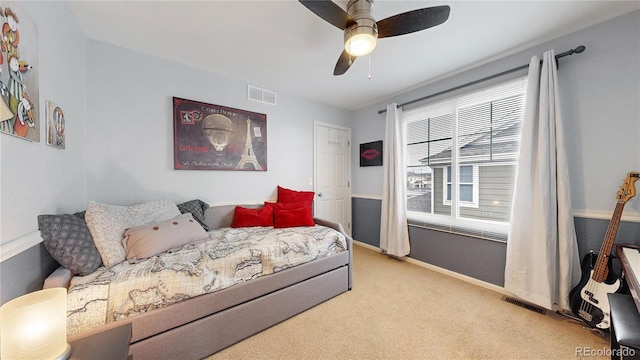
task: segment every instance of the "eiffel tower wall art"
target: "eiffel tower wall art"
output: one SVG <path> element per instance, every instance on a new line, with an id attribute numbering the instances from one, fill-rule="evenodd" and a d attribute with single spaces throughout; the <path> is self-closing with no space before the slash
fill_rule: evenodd
<path id="1" fill-rule="evenodd" d="M 266 115 L 248 111 L 174 97 L 173 102 L 174 148 L 174 170 L 226 170 L 249 171 L 267 171 L 267 138 Z"/>

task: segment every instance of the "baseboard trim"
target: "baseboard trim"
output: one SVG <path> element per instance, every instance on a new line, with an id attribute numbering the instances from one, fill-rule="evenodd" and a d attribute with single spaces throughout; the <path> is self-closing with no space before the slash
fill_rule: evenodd
<path id="1" fill-rule="evenodd" d="M 16 239 L 0 246 L 0 263 L 42 242 L 42 238 L 39 231 L 36 231 Z"/>
<path id="2" fill-rule="evenodd" d="M 363 242 L 353 239 L 353 241 L 354 245 L 358 245 L 365 248 L 378 252 L 383 252 L 379 248 Z"/>
<path id="3" fill-rule="evenodd" d="M 516 296 L 504 288 L 500 286 L 490 283 L 465 275 L 427 263 L 409 257 L 405 257 L 401 259 L 407 262 L 433 271 L 458 279 L 472 284 L 507 296 L 515 297 Z M 353 244 L 375 251 L 382 253 L 380 248 L 353 239 Z"/>

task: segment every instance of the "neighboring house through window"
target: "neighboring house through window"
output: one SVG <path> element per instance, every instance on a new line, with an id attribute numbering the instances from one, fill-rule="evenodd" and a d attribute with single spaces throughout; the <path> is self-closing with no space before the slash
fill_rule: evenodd
<path id="1" fill-rule="evenodd" d="M 472 164 L 472 165 L 459 165 L 458 197 L 460 206 L 469 207 L 478 207 L 479 184 L 478 167 Z M 453 184 L 451 177 L 452 175 L 452 171 L 451 166 L 447 166 L 444 170 L 444 177 L 446 177 L 446 182 L 443 181 L 443 184 L 446 184 L 446 188 L 443 188 L 443 192 L 446 193 L 443 204 L 447 205 L 451 205 L 452 188 Z"/>
<path id="2" fill-rule="evenodd" d="M 403 112 L 403 121 L 405 126 L 407 163 L 407 197 L 408 217 L 411 224 L 494 239 L 505 240 L 509 222 L 513 185 L 517 160 L 526 85 L 526 76 L 477 91 Z"/>

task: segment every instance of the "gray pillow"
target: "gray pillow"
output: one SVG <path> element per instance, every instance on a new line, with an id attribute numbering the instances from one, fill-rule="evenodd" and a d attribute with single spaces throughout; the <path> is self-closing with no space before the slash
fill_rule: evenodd
<path id="1" fill-rule="evenodd" d="M 209 207 L 209 205 L 203 201 L 198 199 L 195 199 L 181 204 L 177 204 L 178 208 L 182 214 L 191 213 L 194 219 L 203 227 L 206 232 L 210 230 L 205 221 L 205 215 L 204 217 L 205 212 Z"/>
<path id="2" fill-rule="evenodd" d="M 38 224 L 45 247 L 54 259 L 61 265 L 70 270 L 75 275 L 87 275 L 95 271 L 102 263 L 100 255 L 94 243 L 83 217 L 70 214 L 62 214 L 58 215 L 42 215 L 38 216 Z"/>
<path id="3" fill-rule="evenodd" d="M 205 212 L 205 223 L 207 227 L 211 230 L 221 228 L 231 227 L 233 221 L 235 209 L 236 205 L 221 205 L 209 207 Z M 243 204 L 240 206 L 247 208 L 259 208 L 263 206 L 263 204 Z"/>

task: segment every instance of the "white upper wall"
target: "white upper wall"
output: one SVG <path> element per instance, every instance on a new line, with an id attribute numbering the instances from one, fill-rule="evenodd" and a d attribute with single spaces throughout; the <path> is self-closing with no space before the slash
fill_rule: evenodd
<path id="1" fill-rule="evenodd" d="M 85 40 L 65 2 L 6 2 L 2 4 L 25 12 L 37 24 L 40 80 L 41 142 L 35 143 L 0 134 L 0 245 L 37 230 L 37 215 L 47 213 L 65 213 L 83 210 L 89 200 L 129 204 L 165 196 L 175 201 L 201 198 L 212 203 L 248 202 L 274 198 L 276 185 L 309 190 L 308 179 L 313 177 L 313 120 L 331 123 L 353 128 L 353 194 L 376 196 L 382 195 L 382 167 L 358 167 L 358 144 L 382 139 L 384 135 L 384 116 L 376 114 L 387 102 L 358 111 L 355 116 L 351 113 L 280 93 L 275 107 L 246 100 L 246 82 L 212 74 L 102 43 Z M 573 205 L 578 210 L 612 212 L 615 193 L 627 171 L 640 169 L 640 69 L 640 12 L 635 12 L 406 93 L 388 101 L 404 102 L 527 63 L 531 56 L 552 48 L 559 52 L 580 45 L 588 47 L 585 53 L 560 60 L 560 73 L 564 114 L 569 132 Z M 173 171 L 171 96 L 180 97 L 267 114 L 268 140 L 268 172 L 200 171 Z M 66 122 L 66 150 L 58 150 L 45 145 L 44 122 L 44 100 L 52 100 L 64 109 Z M 640 212 L 640 201 L 632 198 L 624 212 Z"/>
<path id="2" fill-rule="evenodd" d="M 553 48 L 558 53 L 583 45 L 587 46 L 584 53 L 563 58 L 559 62 L 559 85 L 561 92 L 563 117 L 567 131 L 573 208 L 580 213 L 611 213 L 615 206 L 615 194 L 628 171 L 640 171 L 640 12 L 636 11 L 499 60 L 402 94 L 389 100 L 361 110 L 356 113 L 352 135 L 355 150 L 357 144 L 384 139 L 385 114 L 378 115 L 377 111 L 385 108 L 391 102 L 403 103 L 461 85 L 494 74 L 529 63 L 530 57 Z M 382 167 L 358 167 L 358 154 L 356 150 L 353 155 L 353 194 L 378 197 L 382 196 Z M 626 203 L 625 214 L 635 213 L 640 217 L 640 197 Z M 428 101 L 436 101 L 452 94 L 451 93 Z M 510 76 L 526 75 L 525 71 Z M 468 91 L 473 88 L 467 88 L 461 91 Z"/>
<path id="3" fill-rule="evenodd" d="M 87 70 L 87 112 L 88 116 L 87 133 L 88 199 L 112 204 L 130 204 L 166 197 L 177 202 L 199 198 L 213 204 L 275 200 L 276 185 L 302 190 L 313 190 L 308 182 L 313 176 L 313 120 L 349 127 L 352 112 L 316 103 L 278 92 L 277 107 L 247 100 L 247 83 L 199 70 L 104 43 L 91 40 L 88 45 Z M 267 171 L 233 171 L 173 170 L 173 121 L 172 100 L 173 96 L 187 99 L 267 114 Z"/>
<path id="4" fill-rule="evenodd" d="M 21 2 L 17 4 L 6 1 L 2 3 L 32 18 L 37 26 L 40 82 L 41 143 L 34 143 L 1 134 L 0 152 L 0 244 L 4 244 L 37 230 L 37 215 L 49 213 L 69 213 L 85 210 L 89 200 L 115 204 L 130 204 L 166 197 L 177 202 L 198 198 L 214 203 L 250 202 L 274 199 L 276 185 L 307 190 L 314 188 L 307 183 L 313 176 L 313 120 L 347 126 L 353 113 L 278 92 L 278 106 L 271 106 L 247 100 L 247 83 L 206 72 L 103 43 L 87 39 L 78 27 L 65 2 Z M 172 96 L 267 114 L 268 171 L 262 172 L 173 170 Z M 44 123 L 44 100 L 52 100 L 64 110 L 66 123 L 66 150 L 58 150 L 45 144 Z"/>
<path id="5" fill-rule="evenodd" d="M 18 15 L 21 22 L 30 17 L 37 27 L 39 87 L 40 142 L 31 142 L 0 133 L 2 140 L 0 144 L 0 194 L 0 243 L 4 244 L 37 229 L 37 214 L 72 212 L 82 210 L 86 203 L 85 121 L 86 39 L 78 27 L 66 4 L 62 2 L 14 2 L 4 1 L 3 7 L 11 7 Z M 64 110 L 66 125 L 66 150 L 59 150 L 46 145 L 45 100 L 51 100 Z"/>

